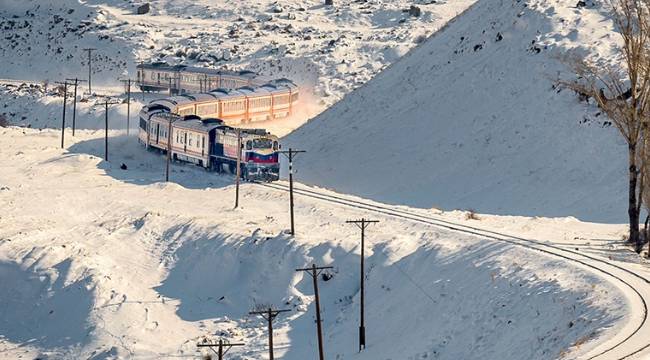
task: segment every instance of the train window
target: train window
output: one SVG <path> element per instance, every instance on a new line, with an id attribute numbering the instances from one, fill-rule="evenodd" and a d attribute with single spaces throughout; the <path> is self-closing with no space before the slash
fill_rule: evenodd
<path id="1" fill-rule="evenodd" d="M 192 146 L 193 141 L 193 137 L 191 133 L 189 136 L 189 146 Z"/>
<path id="2" fill-rule="evenodd" d="M 204 149 L 205 149 L 205 136 L 202 136 L 202 141 L 201 148 Z"/>
<path id="3" fill-rule="evenodd" d="M 252 143 L 251 141 L 247 141 L 246 144 L 246 150 L 252 150 Z"/>
<path id="4" fill-rule="evenodd" d="M 262 138 L 258 138 L 253 140 L 253 144 L 254 148 L 259 149 L 268 149 L 272 148 L 273 144 L 273 142 L 269 139 Z"/>
<path id="5" fill-rule="evenodd" d="M 278 150 L 278 143 L 279 142 L 275 141 L 273 143 L 273 150 Z"/>

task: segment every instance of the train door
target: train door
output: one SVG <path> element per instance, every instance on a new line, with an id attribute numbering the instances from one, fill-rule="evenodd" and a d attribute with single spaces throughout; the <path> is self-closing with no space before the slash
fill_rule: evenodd
<path id="1" fill-rule="evenodd" d="M 158 123 L 156 123 L 156 143 L 159 143 L 160 128 L 160 124 Z"/>

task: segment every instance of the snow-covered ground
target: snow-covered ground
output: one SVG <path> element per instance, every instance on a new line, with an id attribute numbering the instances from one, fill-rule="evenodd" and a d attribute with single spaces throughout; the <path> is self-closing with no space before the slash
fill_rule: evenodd
<path id="1" fill-rule="evenodd" d="M 368 231 L 366 253 L 368 350 L 357 354 L 359 231 L 343 222 L 369 213 L 302 197 L 297 197 L 297 237 L 288 236 L 287 194 L 252 184 L 243 184 L 241 208 L 232 210 L 234 192 L 231 176 L 211 174 L 190 166 L 173 165 L 172 184 L 162 184 L 164 157 L 144 151 L 133 138 L 113 131 L 109 140 L 110 162 L 104 162 L 102 132 L 80 131 L 66 150 L 60 150 L 57 130 L 7 128 L 0 130 L 4 155 L 0 160 L 0 195 L 4 204 L 0 222 L 0 287 L 6 296 L 0 297 L 0 353 L 3 357 L 76 358 L 156 358 L 198 355 L 195 342 L 222 336 L 248 345 L 233 351 L 234 359 L 266 359 L 266 332 L 262 321 L 246 315 L 249 310 L 271 305 L 293 310 L 276 323 L 277 354 L 284 359 L 304 359 L 314 356 L 316 347 L 311 279 L 293 270 L 314 263 L 334 266 L 331 280 L 320 281 L 327 357 L 343 359 L 522 359 L 544 359 L 580 356 L 616 334 L 624 335 L 638 320 L 631 310 L 638 302 L 615 281 L 574 263 L 499 242 L 380 215 L 370 215 L 382 221 Z M 486 217 L 479 220 L 466 219 L 464 212 L 427 212 L 461 223 L 543 234 L 550 220 Z M 561 221 L 551 220 L 550 238 L 585 233 L 585 224 L 568 219 Z M 617 242 L 622 229 L 616 226 L 586 226 L 589 234 L 610 245 Z M 124 162 L 128 170 L 118 168 Z"/>
<path id="2" fill-rule="evenodd" d="M 626 218 L 626 147 L 615 129 L 595 106 L 585 105 L 571 91 L 554 88 L 555 79 L 574 79 L 558 59 L 571 50 L 587 51 L 607 61 L 614 61 L 613 48 L 619 39 L 612 26 L 607 8 L 598 1 L 587 1 L 587 7 L 575 8 L 575 2 L 561 0 L 496 0 L 480 1 L 461 17 L 356 91 L 290 135 L 286 140 L 291 146 L 311 150 L 310 165 L 302 170 L 301 178 L 310 183 L 382 201 L 428 208 L 469 209 L 495 214 L 541 216 L 574 216 L 589 221 L 624 222 Z"/>
<path id="3" fill-rule="evenodd" d="M 617 359 L 647 346 L 648 265 L 622 244 L 625 226 L 582 222 L 573 217 L 550 218 L 488 215 L 435 209 L 473 208 L 491 213 L 566 216 L 608 221 L 622 221 L 625 184 L 619 142 L 595 108 L 578 103 L 572 94 L 551 87 L 562 67 L 554 57 L 579 44 L 610 61 L 615 35 L 599 2 L 579 9 L 561 0 L 481 0 L 439 34 L 422 41 L 475 1 L 353 1 L 326 8 L 321 2 L 164 0 L 152 2 L 151 14 L 133 15 L 137 1 L 0 0 L 0 78 L 50 80 L 49 86 L 0 86 L 0 113 L 21 127 L 0 128 L 0 358 L 88 359 L 200 357 L 196 342 L 221 337 L 247 344 L 228 354 L 233 359 L 266 359 L 266 325 L 247 311 L 271 306 L 293 310 L 277 319 L 275 336 L 276 358 L 302 360 L 316 357 L 316 336 L 311 278 L 293 270 L 314 263 L 334 266 L 329 280 L 320 279 L 326 354 L 330 359 L 535 359 L 576 358 Z M 287 193 L 254 184 L 243 184 L 240 209 L 233 209 L 232 176 L 207 173 L 192 166 L 172 165 L 172 183 L 164 184 L 164 157 L 139 147 L 135 135 L 138 108 L 156 95 L 134 94 L 130 136 L 126 136 L 126 105 L 110 108 L 109 162 L 102 161 L 104 114 L 92 97 L 79 103 L 76 137 L 67 130 L 65 150 L 58 147 L 62 97 L 54 91 L 52 81 L 73 76 L 85 77 L 83 47 L 98 47 L 95 57 L 95 93 L 124 97 L 115 78 L 131 73 L 139 60 L 162 60 L 219 67 L 251 68 L 272 76 L 286 76 L 299 82 L 310 100 L 295 118 L 261 125 L 282 136 L 348 93 L 348 97 L 283 140 L 285 145 L 309 150 L 297 160 L 297 179 L 378 200 L 420 207 L 375 205 L 393 210 L 379 212 L 350 208 L 344 204 L 361 199 L 310 187 L 310 191 L 343 199 L 331 202 L 303 196 L 306 185 L 297 184 L 297 236 L 290 237 Z M 368 349 L 357 354 L 359 233 L 344 220 L 371 217 L 382 221 L 368 230 L 366 249 L 366 316 Z M 466 226 L 517 235 L 537 242 L 498 237 Z M 450 229 L 418 220 L 418 215 L 453 223 Z M 415 2 L 423 11 L 419 18 L 402 11 Z M 395 209 L 412 215 L 393 217 Z M 630 358 L 644 359 L 646 349 Z M 423 45 L 398 60 L 419 42 Z"/>
<path id="4" fill-rule="evenodd" d="M 325 6 L 321 0 L 296 1 L 284 0 L 243 1 L 239 0 L 212 1 L 208 0 L 160 0 L 151 2 L 151 12 L 145 15 L 135 15 L 136 7 L 146 2 L 139 0 L 68 1 L 64 0 L 0 0 L 0 27 L 3 31 L 0 41 L 0 78 L 15 78 L 41 81 L 46 80 L 55 81 L 67 77 L 86 77 L 87 54 L 81 50 L 90 47 L 98 49 L 93 57 L 94 81 L 99 84 L 112 85 L 118 76 L 135 75 L 135 65 L 141 61 L 164 61 L 222 68 L 246 68 L 277 77 L 285 76 L 297 82 L 307 92 L 313 93 L 309 115 L 316 113 L 337 101 L 351 90 L 361 85 L 444 25 L 448 20 L 476 1 L 474 0 L 428 1 L 392 0 L 388 1 L 339 1 L 335 7 Z M 408 15 L 410 5 L 417 5 L 422 13 L 419 17 Z"/>

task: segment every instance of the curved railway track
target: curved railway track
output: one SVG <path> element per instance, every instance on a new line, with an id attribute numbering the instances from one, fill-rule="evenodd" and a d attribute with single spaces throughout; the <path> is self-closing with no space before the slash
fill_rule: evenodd
<path id="1" fill-rule="evenodd" d="M 643 311 L 641 316 L 637 318 L 631 316 L 630 324 L 626 325 L 620 333 L 613 336 L 597 346 L 581 358 L 589 360 L 607 360 L 614 359 L 618 360 L 638 358 L 643 354 L 648 355 L 647 351 L 650 347 L 650 322 L 648 318 L 648 304 L 650 300 L 650 280 L 635 272 L 601 258 L 589 255 L 551 243 L 538 240 L 525 238 L 462 224 L 431 215 L 424 215 L 390 206 L 383 205 L 352 199 L 294 186 L 294 194 L 353 208 L 377 213 L 392 217 L 408 220 L 457 232 L 486 238 L 537 251 L 575 263 L 579 264 L 611 279 L 630 291 L 635 299 L 630 299 L 631 307 L 640 307 Z M 288 192 L 290 187 L 281 183 L 257 183 L 261 186 L 278 191 Z"/>

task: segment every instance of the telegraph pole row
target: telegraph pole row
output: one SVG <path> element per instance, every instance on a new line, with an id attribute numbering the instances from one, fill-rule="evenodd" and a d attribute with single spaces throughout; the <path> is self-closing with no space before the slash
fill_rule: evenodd
<path id="1" fill-rule="evenodd" d="M 242 343 L 231 343 L 225 342 L 221 338 L 218 343 L 214 344 L 215 343 L 198 343 L 196 347 L 207 347 L 217 354 L 219 360 L 223 360 L 226 353 L 233 347 L 246 345 Z M 218 351 L 213 348 L 217 347 Z"/>
<path id="2" fill-rule="evenodd" d="M 131 85 L 134 80 L 133 80 L 129 78 L 127 79 L 120 79 L 120 81 L 124 83 L 127 93 L 127 128 L 126 126 L 127 132 L 127 136 L 129 135 L 130 129 L 130 111 L 131 91 Z"/>
<path id="3" fill-rule="evenodd" d="M 94 48 L 86 48 L 82 49 L 88 53 L 88 83 L 89 95 L 92 95 L 91 79 L 92 75 L 92 57 L 91 52 L 97 50 Z"/>
<path id="4" fill-rule="evenodd" d="M 345 223 L 351 223 L 357 225 L 361 230 L 361 235 L 360 276 L 360 315 L 359 338 L 359 352 L 365 349 L 365 337 L 364 300 L 364 289 L 365 275 L 364 266 L 365 256 L 364 252 L 365 246 L 365 228 L 371 224 L 378 223 L 378 220 L 368 220 L 363 218 L 360 220 L 349 220 Z"/>
<path id="5" fill-rule="evenodd" d="M 293 236 L 295 235 L 294 218 L 294 208 L 293 185 L 293 160 L 294 156 L 300 153 L 304 153 L 307 151 L 301 150 L 294 150 L 290 147 L 288 151 L 282 151 L 278 152 L 288 157 L 289 163 L 289 174 L 290 196 L 290 208 L 291 230 L 291 235 Z"/>
<path id="6" fill-rule="evenodd" d="M 104 105 L 105 109 L 105 153 L 104 160 L 108 162 L 108 109 L 109 105 L 115 105 L 121 103 L 114 101 L 110 101 L 108 96 L 106 96 L 104 102 L 96 103 L 96 105 Z"/>
<path id="7" fill-rule="evenodd" d="M 77 92 L 78 84 L 81 82 L 85 82 L 85 80 L 81 80 L 77 78 L 73 78 L 75 79 L 66 79 L 66 81 L 74 81 L 73 86 L 74 84 L 74 100 L 73 111 L 72 132 L 72 136 L 75 136 L 76 122 L 76 112 L 77 96 Z"/>
<path id="8" fill-rule="evenodd" d="M 62 116 L 61 135 L 61 149 L 65 148 L 64 147 L 65 122 L 67 101 L 68 86 L 71 85 L 68 81 L 63 81 L 65 82 L 54 82 L 57 84 L 63 85 L 64 87 L 64 94 L 63 111 Z"/>
<path id="9" fill-rule="evenodd" d="M 308 268 L 296 269 L 296 271 L 304 271 L 311 275 L 313 279 L 313 284 L 315 296 L 316 317 L 317 329 L 318 342 L 319 350 L 319 359 L 324 360 L 324 353 L 323 344 L 321 323 L 320 310 L 320 304 L 318 288 L 318 277 L 323 269 L 331 269 L 334 267 L 328 266 L 318 267 L 314 264 L 312 264 L 312 267 Z"/>
<path id="10" fill-rule="evenodd" d="M 268 322 L 269 342 L 269 359 L 274 360 L 273 345 L 273 331 L 272 322 L 279 314 L 283 312 L 287 312 L 292 311 L 288 309 L 278 310 L 273 310 L 270 307 L 266 310 L 249 312 L 249 314 L 254 315 L 261 315 Z"/>

